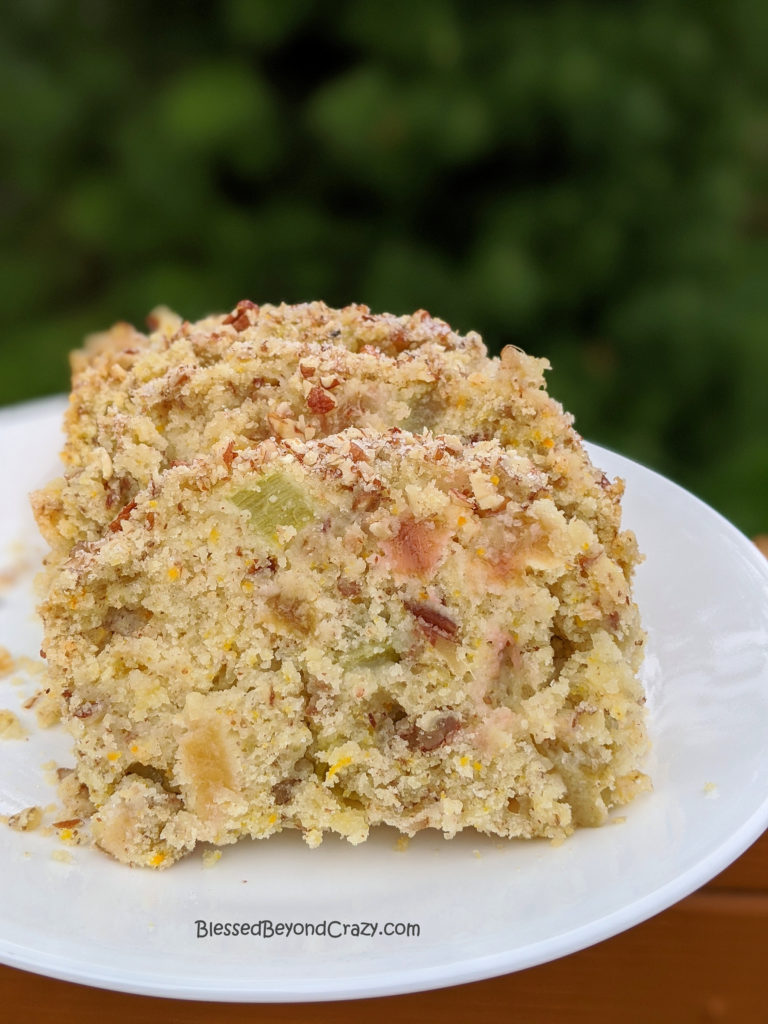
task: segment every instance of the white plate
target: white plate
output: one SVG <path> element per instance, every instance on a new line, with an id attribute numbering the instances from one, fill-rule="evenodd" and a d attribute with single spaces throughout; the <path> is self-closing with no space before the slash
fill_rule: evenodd
<path id="1" fill-rule="evenodd" d="M 647 559 L 638 572 L 636 593 L 650 637 L 644 676 L 649 695 L 655 792 L 625 809 L 626 822 L 579 832 L 559 848 L 544 842 L 502 842 L 464 833 L 450 843 L 423 832 L 401 852 L 394 831 L 381 830 L 359 848 L 331 839 L 311 852 L 296 833 L 225 848 L 218 864 L 206 870 L 199 852 L 165 873 L 126 869 L 95 850 L 73 848 L 68 864 L 51 857 L 64 846 L 52 837 L 0 828 L 0 962 L 48 975 L 118 990 L 173 997 L 241 1001 L 303 1001 L 403 993 L 485 978 L 539 964 L 603 940 L 661 911 L 706 882 L 744 851 L 768 825 L 768 564 L 746 538 L 701 502 L 663 478 L 615 454 L 590 446 L 598 465 L 627 479 L 625 523 L 636 531 Z M 42 550 L 26 504 L 26 493 L 56 473 L 61 398 L 0 412 L 3 487 L 0 502 L 0 566 Z M 51 758 L 67 764 L 67 742 L 59 732 L 37 730 L 29 712 L 23 715 L 32 732 L 26 741 L 5 741 L 0 748 L 0 814 L 54 800 L 40 769 Z M 37 655 L 39 637 L 28 570 L 21 581 L 0 596 L 0 642 L 15 654 Z M 326 924 L 326 933 L 197 937 L 197 922 Z M 15 707 L 34 685 L 16 686 L 0 679 L 0 706 Z M 387 923 L 419 925 L 419 935 L 385 935 Z M 375 921 L 379 933 L 347 927 Z"/>

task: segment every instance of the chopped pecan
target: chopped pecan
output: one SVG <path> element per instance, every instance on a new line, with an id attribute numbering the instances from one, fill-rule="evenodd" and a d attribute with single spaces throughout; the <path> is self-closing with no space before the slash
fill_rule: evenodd
<path id="1" fill-rule="evenodd" d="M 231 466 L 236 454 L 234 441 L 230 441 L 227 446 L 222 456 L 222 459 L 228 470 Z"/>
<path id="2" fill-rule="evenodd" d="M 290 597 L 283 594 L 277 594 L 267 599 L 267 604 L 281 624 L 296 632 L 310 634 L 314 628 L 316 621 L 314 610 L 308 602 L 294 597 Z"/>
<path id="3" fill-rule="evenodd" d="M 131 501 L 129 504 L 125 505 L 118 515 L 109 525 L 109 530 L 112 532 L 117 532 L 122 529 L 122 522 L 128 518 L 133 510 L 136 508 L 136 501 Z"/>
<path id="4" fill-rule="evenodd" d="M 351 440 L 349 453 L 352 460 L 356 462 L 361 461 L 367 461 L 368 457 L 364 449 L 354 441 Z"/>
<path id="5" fill-rule="evenodd" d="M 336 403 L 333 397 L 325 391 L 322 387 L 315 385 L 308 394 L 306 399 L 308 407 L 314 412 L 323 415 L 335 408 Z"/>
<path id="6" fill-rule="evenodd" d="M 299 364 L 299 369 L 301 374 L 304 379 L 307 379 L 313 376 L 316 371 L 316 368 L 312 366 L 304 364 Z"/>
<path id="7" fill-rule="evenodd" d="M 131 489 L 131 482 L 127 477 L 123 476 L 117 479 L 113 476 L 109 481 L 105 480 L 103 482 L 106 494 L 105 502 L 108 509 L 112 509 L 116 505 L 125 505 L 130 497 Z"/>
<path id="8" fill-rule="evenodd" d="M 69 829 L 74 828 L 82 823 L 82 818 L 73 818 L 52 823 L 52 827 L 60 829 Z"/>
<path id="9" fill-rule="evenodd" d="M 457 642 L 456 636 L 458 629 L 458 625 L 446 615 L 428 605 L 416 602 L 406 601 L 405 606 L 415 617 L 419 626 L 433 646 L 439 638 L 453 642 Z"/>
<path id="10" fill-rule="evenodd" d="M 409 576 L 426 576 L 432 573 L 443 553 L 447 540 L 448 532 L 439 528 L 430 520 L 418 520 L 406 518 L 401 521 L 397 534 L 383 545 L 385 552 L 391 560 L 396 571 Z"/>
<path id="11" fill-rule="evenodd" d="M 460 728 L 461 722 L 457 716 L 449 713 L 432 728 L 428 730 L 424 730 L 417 726 L 413 725 L 401 734 L 411 748 L 425 752 L 429 752 L 436 749 L 442 745 Z"/>
<path id="12" fill-rule="evenodd" d="M 576 560 L 580 569 L 582 575 L 586 575 L 587 568 L 600 559 L 603 553 L 602 547 L 599 549 L 588 554 L 582 554 L 578 556 Z"/>
<path id="13" fill-rule="evenodd" d="M 86 719 L 103 710 L 104 704 L 100 702 L 87 701 L 72 711 L 73 716 L 79 719 Z"/>
<path id="14" fill-rule="evenodd" d="M 232 325 L 237 332 L 241 332 L 250 326 L 250 319 L 247 314 L 247 310 L 251 309 L 258 313 L 259 306 L 250 300 L 241 300 L 234 311 L 223 318 L 223 323 Z"/>
<path id="15" fill-rule="evenodd" d="M 620 623 L 620 616 L 618 611 L 615 610 L 606 614 L 604 618 L 608 625 L 609 632 L 615 633 L 618 631 Z"/>
<path id="16" fill-rule="evenodd" d="M 390 339 L 393 350 L 397 355 L 410 347 L 410 340 L 405 331 L 401 325 L 397 325 L 393 329 L 391 333 Z"/>
<path id="17" fill-rule="evenodd" d="M 351 597 L 359 595 L 360 591 L 360 585 L 355 581 L 344 577 L 340 577 L 337 583 L 337 588 L 343 597 Z"/>
<path id="18" fill-rule="evenodd" d="M 289 803 L 292 797 L 294 788 L 299 780 L 292 778 L 286 778 L 273 785 L 271 791 L 276 805 L 283 805 Z"/>

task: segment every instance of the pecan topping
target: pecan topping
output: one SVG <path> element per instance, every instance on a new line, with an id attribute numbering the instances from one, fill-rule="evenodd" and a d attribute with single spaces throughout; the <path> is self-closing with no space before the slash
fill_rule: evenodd
<path id="1" fill-rule="evenodd" d="M 82 818 L 73 818 L 52 823 L 54 828 L 65 829 L 70 829 L 75 827 L 82 823 Z"/>
<path id="2" fill-rule="evenodd" d="M 447 539 L 447 531 L 435 527 L 432 521 L 407 518 L 401 521 L 398 532 L 393 538 L 382 545 L 397 572 L 410 576 L 427 576 L 433 572 L 443 553 Z"/>
<path id="3" fill-rule="evenodd" d="M 351 441 L 349 447 L 349 453 L 351 458 L 354 462 L 363 461 L 367 461 L 368 457 L 362 447 L 353 441 Z"/>
<path id="4" fill-rule="evenodd" d="M 103 704 L 100 702 L 96 702 L 86 701 L 80 706 L 72 711 L 73 716 L 79 719 L 85 719 L 90 717 L 96 713 L 103 710 Z"/>
<path id="5" fill-rule="evenodd" d="M 336 405 L 334 398 L 325 391 L 322 387 L 315 385 L 308 394 L 306 400 L 309 407 L 314 413 L 324 414 L 332 410 Z"/>
<path id="6" fill-rule="evenodd" d="M 393 328 L 390 337 L 391 344 L 395 353 L 398 354 L 404 351 L 410 347 L 410 340 L 407 335 L 402 326 L 398 325 Z"/>
<path id="7" fill-rule="evenodd" d="M 236 454 L 235 449 L 234 441 L 230 441 L 221 458 L 229 470 L 234 460 Z"/>
<path id="8" fill-rule="evenodd" d="M 356 581 L 348 579 L 344 577 L 340 577 L 337 583 L 337 588 L 343 597 L 352 597 L 358 595 L 360 592 L 360 586 Z"/>
<path id="9" fill-rule="evenodd" d="M 123 508 L 115 519 L 110 524 L 108 529 L 112 532 L 117 532 L 122 529 L 122 522 L 129 517 L 131 513 L 136 507 L 136 501 L 132 501 Z"/>
<path id="10" fill-rule="evenodd" d="M 231 324 L 238 333 L 247 329 L 250 325 L 250 319 L 246 311 L 253 308 L 258 314 L 259 306 L 250 300 L 241 300 L 238 304 L 235 311 L 227 315 L 222 322 L 225 324 Z"/>
<path id="11" fill-rule="evenodd" d="M 299 780 L 291 778 L 286 778 L 273 785 L 271 791 L 276 805 L 283 805 L 291 801 L 293 791 L 298 781 Z"/>
<path id="12" fill-rule="evenodd" d="M 405 603 L 406 608 L 414 615 L 419 626 L 433 646 L 438 639 L 444 639 L 453 642 L 457 642 L 456 635 L 458 628 L 457 624 L 446 615 L 427 605 L 410 601 Z"/>
<path id="13" fill-rule="evenodd" d="M 448 714 L 433 727 L 428 730 L 424 730 L 414 725 L 401 734 L 411 748 L 424 752 L 428 752 L 436 749 L 446 742 L 460 727 L 460 720 L 453 714 Z"/>

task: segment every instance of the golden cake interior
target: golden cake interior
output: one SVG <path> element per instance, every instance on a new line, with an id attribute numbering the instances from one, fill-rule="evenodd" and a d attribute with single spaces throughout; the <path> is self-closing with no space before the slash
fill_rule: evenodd
<path id="1" fill-rule="evenodd" d="M 647 744 L 639 670 L 644 638 L 629 584 L 638 553 L 633 535 L 618 530 L 620 490 L 589 467 L 591 493 L 563 501 L 570 446 L 559 441 L 562 474 L 553 468 L 552 443 L 520 449 L 498 441 L 386 428 L 351 426 L 317 437 L 272 437 L 242 449 L 213 429 L 209 449 L 185 465 L 167 466 L 131 495 L 97 537 L 82 537 L 60 556 L 43 604 L 46 654 L 76 746 L 76 776 L 93 805 L 92 834 L 104 849 L 126 863 L 165 867 L 203 840 L 222 844 L 296 827 L 313 846 L 328 829 L 359 843 L 377 823 L 391 824 L 408 835 L 433 827 L 449 836 L 466 827 L 501 836 L 564 838 L 578 825 L 595 825 L 650 784 L 641 767 Z M 589 463 L 574 444 L 582 474 Z"/>

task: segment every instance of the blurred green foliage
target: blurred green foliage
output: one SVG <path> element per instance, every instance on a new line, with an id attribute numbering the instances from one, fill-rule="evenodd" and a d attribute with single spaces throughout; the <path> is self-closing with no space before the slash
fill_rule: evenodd
<path id="1" fill-rule="evenodd" d="M 768 6 L 761 0 L 709 4 L 547 0 L 493 4 L 460 0 L 390 0 L 386 3 L 242 0 L 105 3 L 95 0 L 19 0 L 6 6 L 0 53 L 3 245 L 0 257 L 0 403 L 67 388 L 65 353 L 86 334 L 120 318 L 140 323 L 154 304 L 167 303 L 189 318 L 230 307 L 238 300 L 358 302 L 400 313 L 424 306 L 461 329 L 478 328 L 494 350 L 509 341 L 553 361 L 550 388 L 576 414 L 581 433 L 652 465 L 696 491 L 751 533 L 768 529 L 768 440 L 764 410 L 768 363 Z"/>

